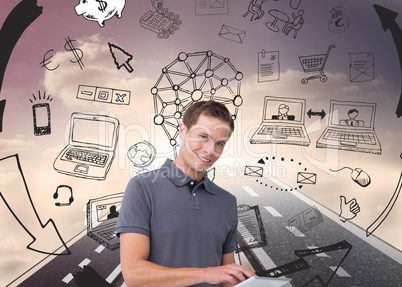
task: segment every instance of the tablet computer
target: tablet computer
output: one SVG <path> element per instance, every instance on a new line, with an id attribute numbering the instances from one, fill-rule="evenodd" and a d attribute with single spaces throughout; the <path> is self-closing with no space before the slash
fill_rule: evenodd
<path id="1" fill-rule="evenodd" d="M 236 285 L 236 287 L 278 287 L 283 286 L 291 281 L 291 279 L 287 278 L 281 278 L 263 277 L 253 276 L 255 277 L 251 277 L 244 281 Z"/>

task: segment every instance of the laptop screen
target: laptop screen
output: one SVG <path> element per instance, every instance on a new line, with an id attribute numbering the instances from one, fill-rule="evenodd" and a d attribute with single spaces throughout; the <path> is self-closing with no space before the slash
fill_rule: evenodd
<path id="1" fill-rule="evenodd" d="M 86 223 L 89 224 L 92 229 L 96 224 L 100 222 L 106 221 L 110 219 L 118 217 L 119 212 L 122 199 L 124 192 L 108 195 L 100 198 L 94 199 L 90 199 L 87 205 L 86 212 L 88 213 L 86 218 L 90 221 Z"/>
<path id="2" fill-rule="evenodd" d="M 91 116 L 93 117 L 74 117 L 72 122 L 70 142 L 74 145 L 87 146 L 101 148 L 113 149 L 116 141 L 116 131 L 117 127 L 115 122 L 111 121 L 107 121 L 104 117 Z"/>
<path id="3" fill-rule="evenodd" d="M 270 97 L 265 97 L 263 120 L 265 122 L 283 122 L 300 124 L 304 124 L 304 105 L 305 99 L 278 98 Z"/>
<path id="4" fill-rule="evenodd" d="M 339 101 L 331 100 L 330 109 L 330 114 L 329 125 L 333 127 L 337 127 L 351 129 L 374 129 L 374 123 L 376 104 L 374 103 L 367 103 L 344 101 Z"/>

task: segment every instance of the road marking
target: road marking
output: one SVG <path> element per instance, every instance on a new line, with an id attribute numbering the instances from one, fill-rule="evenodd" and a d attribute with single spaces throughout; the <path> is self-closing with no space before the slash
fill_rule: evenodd
<path id="1" fill-rule="evenodd" d="M 272 216 L 277 217 L 282 217 L 282 216 L 274 207 L 270 206 L 264 206 L 264 207 Z"/>
<path id="2" fill-rule="evenodd" d="M 285 226 L 289 231 L 297 237 L 306 237 L 304 234 L 299 231 L 300 232 L 296 232 L 294 229 L 296 228 L 292 226 Z"/>
<path id="3" fill-rule="evenodd" d="M 97 248 L 96 248 L 95 252 L 100 253 L 106 248 L 102 245 L 101 245 Z"/>
<path id="4" fill-rule="evenodd" d="M 64 283 L 69 284 L 74 277 L 73 276 L 70 272 L 69 274 L 65 276 L 62 280 Z"/>
<path id="5" fill-rule="evenodd" d="M 260 248 L 255 248 L 251 250 L 256 256 L 261 264 L 262 264 L 265 270 L 269 270 L 269 269 L 277 267 L 276 265 L 268 255 L 263 249 L 264 248 L 258 247 Z"/>
<path id="6" fill-rule="evenodd" d="M 339 267 L 337 271 L 336 272 L 337 275 L 341 277 L 353 277 L 345 271 L 342 267 Z M 328 266 L 334 271 L 335 271 L 337 267 L 338 266 Z"/>
<path id="7" fill-rule="evenodd" d="M 242 187 L 245 191 L 249 193 L 249 195 L 253 196 L 254 197 L 259 197 L 259 196 L 253 189 L 248 186 L 242 186 Z"/>
<path id="8" fill-rule="evenodd" d="M 82 268 L 87 265 L 92 261 L 87 258 L 83 260 L 78 266 Z"/>
<path id="9" fill-rule="evenodd" d="M 108 283 L 112 283 L 115 279 L 121 272 L 121 265 L 119 264 L 114 270 L 106 279 L 106 280 Z"/>

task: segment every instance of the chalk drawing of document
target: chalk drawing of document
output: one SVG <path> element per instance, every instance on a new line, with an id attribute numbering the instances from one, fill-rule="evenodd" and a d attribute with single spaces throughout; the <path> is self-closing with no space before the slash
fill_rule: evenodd
<path id="1" fill-rule="evenodd" d="M 238 206 L 238 224 L 237 243 L 238 247 L 237 252 L 239 252 L 265 246 L 267 245 L 267 238 L 265 233 L 265 229 L 263 223 L 258 205 L 252 206 L 242 204 Z"/>
<path id="2" fill-rule="evenodd" d="M 279 80 L 280 76 L 279 55 L 279 51 L 273 51 L 267 52 L 266 53 L 264 49 L 262 51 L 258 53 L 258 82 L 276 81 Z"/>
<path id="3" fill-rule="evenodd" d="M 375 73 L 374 58 L 371 52 L 365 53 L 349 53 L 350 59 L 350 64 L 349 68 L 350 72 L 350 82 L 359 82 L 370 81 L 375 78 Z"/>

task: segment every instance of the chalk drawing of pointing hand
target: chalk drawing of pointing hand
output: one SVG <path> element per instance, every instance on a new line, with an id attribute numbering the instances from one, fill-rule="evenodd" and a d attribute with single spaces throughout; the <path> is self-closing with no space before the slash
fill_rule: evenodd
<path id="1" fill-rule="evenodd" d="M 354 218 L 355 216 L 356 218 L 357 213 L 360 212 L 360 208 L 355 198 L 347 202 L 346 203 L 346 199 L 344 196 L 340 196 L 340 212 L 339 216 L 341 221 L 344 222 L 345 222 Z"/>

